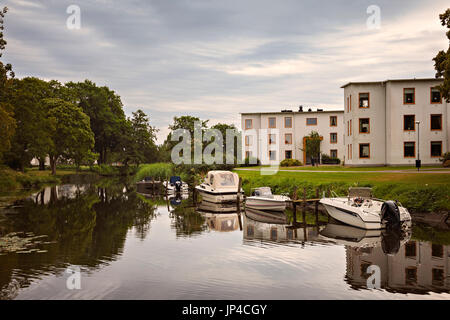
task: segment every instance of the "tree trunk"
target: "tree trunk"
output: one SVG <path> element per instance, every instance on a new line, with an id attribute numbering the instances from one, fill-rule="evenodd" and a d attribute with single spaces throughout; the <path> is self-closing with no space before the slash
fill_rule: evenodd
<path id="1" fill-rule="evenodd" d="M 57 157 L 51 156 L 50 157 L 50 163 L 52 174 L 52 175 L 56 175 L 56 167 Z"/>
<path id="2" fill-rule="evenodd" d="M 44 171 L 45 169 L 45 158 L 40 158 L 38 159 L 39 163 L 39 171 Z"/>

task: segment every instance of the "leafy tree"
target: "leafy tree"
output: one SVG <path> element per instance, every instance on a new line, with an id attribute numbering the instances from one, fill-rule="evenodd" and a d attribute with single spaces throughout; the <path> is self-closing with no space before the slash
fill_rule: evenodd
<path id="1" fill-rule="evenodd" d="M 215 129 L 220 131 L 222 135 L 223 139 L 223 142 L 221 146 L 219 146 L 221 150 L 223 150 L 224 157 L 223 162 L 227 164 L 226 158 L 227 154 L 226 153 L 228 149 L 233 150 L 233 154 L 228 156 L 233 158 L 234 164 L 237 160 L 235 159 L 239 159 L 243 157 L 240 156 L 241 150 L 241 134 L 233 124 L 232 124 L 219 123 L 211 127 L 211 129 Z M 227 130 L 229 130 L 238 136 L 235 138 L 233 138 L 233 146 L 227 146 Z"/>
<path id="2" fill-rule="evenodd" d="M 70 82 L 65 85 L 69 90 L 66 95 L 72 102 L 80 107 L 89 116 L 91 129 L 94 133 L 95 141 L 94 151 L 99 154 L 98 161 L 100 165 L 108 162 L 108 154 L 119 149 L 121 142 L 121 133 L 127 132 L 126 124 L 126 120 L 121 99 L 115 92 L 106 87 L 99 87 L 94 83 L 88 80 L 77 83 Z"/>
<path id="3" fill-rule="evenodd" d="M 53 175 L 56 174 L 56 163 L 61 156 L 69 159 L 76 159 L 79 163 L 83 159 L 92 155 L 91 150 L 94 146 L 94 135 L 90 128 L 89 117 L 83 113 L 82 109 L 72 104 L 61 99 L 53 98 L 42 100 L 43 107 L 47 112 L 48 118 L 51 124 L 51 128 L 49 131 L 50 142 L 48 146 L 48 151 L 52 173 Z"/>
<path id="4" fill-rule="evenodd" d="M 446 101 L 447 103 L 450 102 L 450 45 L 446 52 L 443 50 L 439 51 L 435 58 L 433 58 L 434 63 L 435 61 L 436 78 L 444 77 L 444 82 L 439 86 L 442 96 Z M 446 34 L 448 39 L 450 40 L 450 8 L 443 13 L 439 15 L 440 20 L 442 25 L 446 27 L 448 30 Z"/>
<path id="5" fill-rule="evenodd" d="M 313 131 L 307 136 L 306 136 L 304 149 L 300 149 L 304 152 L 310 157 L 312 163 L 314 163 L 314 159 L 318 159 L 320 156 L 320 144 L 322 139 L 321 138 L 317 131 Z"/>
<path id="6" fill-rule="evenodd" d="M 11 64 L 4 65 L 0 60 L 0 155 L 11 148 L 11 140 L 15 132 L 16 124 L 12 107 L 7 101 L 7 96 L 10 89 L 11 79 L 14 75 Z M 0 10 L 0 58 L 1 58 L 7 43 L 3 38 L 4 22 L 3 18 L 7 12 L 7 8 L 5 7 Z"/>
<path id="7" fill-rule="evenodd" d="M 9 103 L 14 106 L 15 115 L 15 119 L 17 123 L 17 129 L 13 138 L 11 150 L 5 154 L 5 160 L 11 167 L 23 170 L 30 162 L 35 157 L 45 160 L 47 145 L 50 143 L 48 133 L 49 124 L 46 112 L 41 105 L 41 100 L 51 97 L 55 94 L 55 90 L 56 82 L 49 83 L 41 79 L 30 77 L 22 79 L 12 79 L 12 88 L 8 96 Z"/>
<path id="8" fill-rule="evenodd" d="M 197 142 L 202 145 L 202 151 L 204 145 L 203 141 L 197 141 L 194 134 L 195 126 L 196 121 L 200 123 L 200 128 L 203 132 L 207 127 L 208 120 L 204 121 L 197 117 L 189 116 L 182 116 L 180 117 L 174 117 L 174 121 L 172 125 L 169 126 L 169 130 L 174 131 L 178 129 L 185 129 L 190 133 L 191 137 L 191 153 L 192 159 L 194 156 L 194 146 Z M 172 132 L 168 136 L 163 145 L 159 149 L 161 156 L 161 161 L 169 162 L 171 159 L 170 157 L 172 148 L 179 142 L 175 141 L 171 141 L 172 136 Z"/>

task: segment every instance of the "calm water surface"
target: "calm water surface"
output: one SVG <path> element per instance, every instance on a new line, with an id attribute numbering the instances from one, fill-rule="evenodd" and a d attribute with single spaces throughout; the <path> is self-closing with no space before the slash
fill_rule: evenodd
<path id="1" fill-rule="evenodd" d="M 202 207 L 195 209 L 189 201 L 153 199 L 137 194 L 132 187 L 113 180 L 94 184 L 65 185 L 49 188 L 0 211 L 0 299 L 381 299 L 450 298 L 450 246 L 443 242 L 446 232 L 416 225 L 411 232 L 396 234 L 367 233 L 358 229 L 326 223 L 326 217 L 320 217 L 319 226 L 298 226 L 294 228 L 281 217 L 261 216 L 257 212 L 212 214 Z M 379 266 L 381 273 L 381 290 L 367 289 L 367 268 L 370 264 Z M 69 290 L 65 284 L 70 275 L 65 269 L 81 267 L 81 290 Z M 306 222 L 315 225 L 315 216 L 308 213 Z"/>

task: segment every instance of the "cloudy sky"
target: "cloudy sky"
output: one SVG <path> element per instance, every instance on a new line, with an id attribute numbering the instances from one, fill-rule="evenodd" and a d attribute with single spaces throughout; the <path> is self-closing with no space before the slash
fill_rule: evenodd
<path id="1" fill-rule="evenodd" d="M 440 25 L 438 17 L 448 6 L 448 0 L 371 1 L 359 0 L 308 1 L 296 0 L 178 0 L 1 0 L 0 5 L 7 5 L 10 10 L 6 18 L 5 34 L 8 44 L 3 60 L 12 64 L 18 77 L 32 76 L 63 81 L 91 79 L 99 85 L 106 85 L 121 95 L 127 115 L 140 107 L 150 116 L 152 124 L 160 129 L 159 138 L 161 143 L 167 134 L 167 126 L 175 115 L 194 115 L 213 123 L 222 122 L 240 124 L 239 112 L 262 111 L 278 111 L 286 108 L 297 109 L 298 105 L 335 109 L 343 108 L 343 91 L 340 86 L 349 81 L 376 80 L 417 77 L 434 77 L 434 72 L 432 59 L 438 51 L 448 47 L 444 28 Z M 81 8 L 81 28 L 73 31 L 67 28 L 67 7 L 74 4 Z M 367 8 L 371 5 L 379 6 L 381 15 L 380 29 L 367 28 Z"/>

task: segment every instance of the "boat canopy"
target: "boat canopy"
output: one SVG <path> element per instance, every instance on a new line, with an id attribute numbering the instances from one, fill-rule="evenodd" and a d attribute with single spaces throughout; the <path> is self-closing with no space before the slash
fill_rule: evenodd
<path id="1" fill-rule="evenodd" d="M 262 197 L 272 198 L 273 196 L 270 187 L 262 187 L 258 188 L 255 188 L 253 192 L 252 193 L 253 196 L 257 196 Z"/>
<path id="2" fill-rule="evenodd" d="M 229 171 L 209 171 L 205 182 L 209 183 L 214 189 L 220 189 L 225 188 L 229 189 L 234 188 L 237 190 L 239 182 L 239 178 L 237 174 Z"/>
<path id="3" fill-rule="evenodd" d="M 181 181 L 181 178 L 178 176 L 174 176 L 170 177 L 170 184 L 175 184 L 177 181 Z"/>

